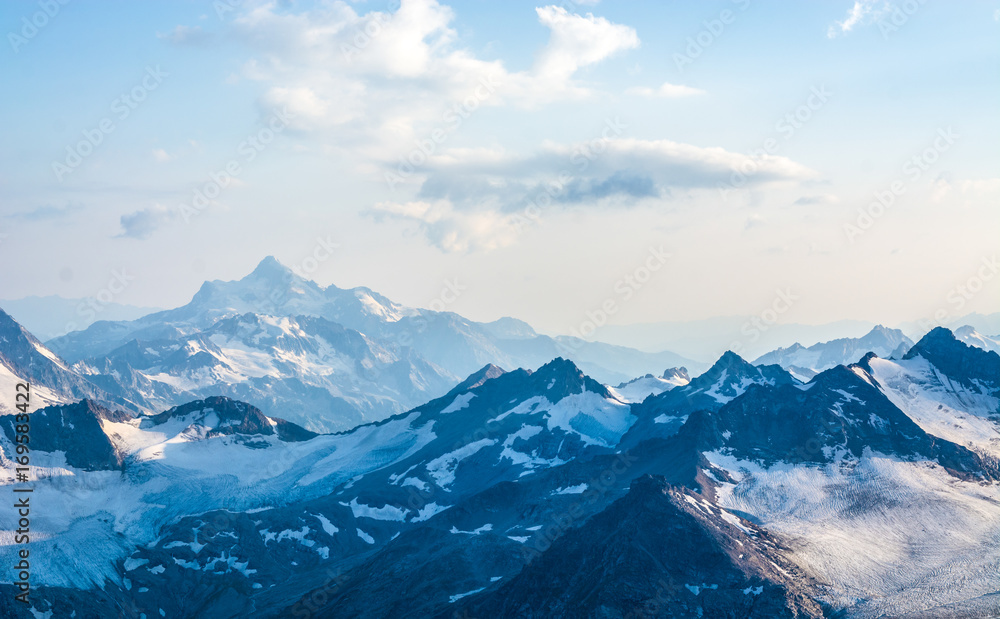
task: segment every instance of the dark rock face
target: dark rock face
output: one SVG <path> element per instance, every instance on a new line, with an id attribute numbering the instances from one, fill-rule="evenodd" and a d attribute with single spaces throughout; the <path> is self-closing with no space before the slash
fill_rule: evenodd
<path id="1" fill-rule="evenodd" d="M 687 385 L 670 390 L 642 403 L 636 414 L 640 416 L 663 414 L 680 417 L 696 410 L 716 410 L 726 402 L 744 393 L 750 385 L 791 385 L 797 382 L 790 374 L 777 365 L 753 366 L 735 353 L 727 351 L 709 370 L 690 381 Z"/>
<path id="2" fill-rule="evenodd" d="M 714 496 L 734 475 L 710 465 L 705 452 L 718 451 L 741 460 L 811 468 L 841 458 L 851 462 L 873 451 L 910 461 L 936 460 L 958 477 L 981 482 L 1000 479 L 994 464 L 966 448 L 928 434 L 891 402 L 871 375 L 871 356 L 852 366 L 831 368 L 804 385 L 775 366 L 760 368 L 728 353 L 708 372 L 685 385 L 629 409 L 569 361 L 558 358 L 533 371 L 485 365 L 444 396 L 386 420 L 335 436 L 319 436 L 227 397 L 212 397 L 178 406 L 142 421 L 144 428 L 178 430 L 196 425 L 192 438 L 246 437 L 216 441 L 220 460 L 234 444 L 259 448 L 260 459 L 293 457 L 285 472 L 241 485 L 207 476 L 185 480 L 172 469 L 154 498 L 158 505 L 181 500 L 182 512 L 149 525 L 147 542 L 129 547 L 114 568 L 121 579 L 88 596 L 74 589 L 45 589 L 40 612 L 91 617 L 116 616 L 243 617 L 589 617 L 602 618 L 675 617 L 778 618 L 840 616 L 817 601 L 827 590 L 791 563 L 790 548 L 801 540 L 782 537 L 717 506 Z M 112 470 L 122 458 L 102 450 L 101 420 L 122 421 L 127 416 L 84 402 L 77 409 L 36 412 L 48 450 L 64 450 L 92 470 Z M 981 365 L 939 333 L 921 350 L 942 360 L 957 382 Z M 126 461 L 126 478 L 146 483 L 171 462 Z M 939 610 L 941 616 L 971 616 L 996 607 L 988 597 Z M 342 468 L 299 485 L 328 456 L 343 457 Z M 584 437 L 621 435 L 608 419 L 635 424 L 621 441 L 584 441 Z M 567 419 L 590 405 L 600 412 L 575 426 Z M 0 599 L 0 615 L 31 616 Z M 214 483 L 222 492 L 191 496 Z M 13 597 L 10 585 L 0 585 L 0 595 Z M 213 440 L 194 446 L 214 451 Z M 0 422 L 9 438 L 9 417 Z M 988 373 L 971 384 L 985 385 Z"/>
<path id="3" fill-rule="evenodd" d="M 648 398 L 640 404 L 633 406 L 633 412 L 639 419 L 623 440 L 623 445 L 632 447 L 640 441 L 654 436 L 667 437 L 675 433 L 690 413 L 701 410 L 717 410 L 725 403 L 742 394 L 752 385 L 789 385 L 798 383 L 788 372 L 776 365 L 760 366 L 751 365 L 734 352 L 727 351 L 709 370 L 693 379 L 687 384 Z"/>
<path id="4" fill-rule="evenodd" d="M 107 405 L 125 409 L 133 413 L 139 410 L 134 404 L 125 398 L 112 395 L 70 369 L 62 360 L 43 354 L 47 349 L 8 314 L 0 309 L 0 364 L 6 365 L 13 373 L 37 386 L 44 386 L 67 400 L 87 398 Z"/>
<path id="5" fill-rule="evenodd" d="M 724 521 L 719 512 L 698 495 L 670 485 L 661 478 L 647 476 L 636 480 L 628 494 L 580 527 L 557 540 L 551 549 L 503 585 L 458 602 L 455 611 L 442 612 L 438 617 L 463 616 L 486 617 L 744 617 L 748 618 L 823 617 L 822 608 L 809 597 L 808 580 L 779 555 L 775 541 L 745 522 L 746 531 Z"/>
<path id="6" fill-rule="evenodd" d="M 984 476 L 990 479 L 999 478 L 996 464 L 962 446 L 929 435 L 886 398 L 862 365 L 840 366 L 821 373 L 806 385 L 751 386 L 745 394 L 712 413 L 703 413 L 703 424 L 713 429 L 703 437 L 702 449 L 724 448 L 740 457 L 768 464 L 780 461 L 826 463 L 836 458 L 839 451 L 859 459 L 867 450 L 907 458 L 923 458 L 938 462 L 955 474 L 962 476 Z"/>
<path id="7" fill-rule="evenodd" d="M 955 338 L 951 331 L 942 327 L 937 327 L 928 333 L 904 355 L 903 359 L 911 359 L 918 356 L 925 359 L 950 378 L 967 387 L 987 393 L 1000 393 L 1000 357 L 997 353 L 969 346 Z"/>
<path id="8" fill-rule="evenodd" d="M 124 455 L 119 453 L 101 427 L 100 420 L 123 421 L 128 418 L 126 414 L 109 410 L 90 400 L 84 400 L 74 404 L 52 406 L 37 410 L 30 415 L 31 447 L 33 451 L 50 452 L 64 451 L 68 465 L 88 471 L 117 470 L 122 467 Z M 15 436 L 16 416 L 10 415 L 0 417 L 0 426 L 9 441 L 13 441 Z"/>
<path id="9" fill-rule="evenodd" d="M 228 435 L 277 435 L 280 440 L 287 442 L 306 441 L 318 435 L 287 421 L 275 418 L 269 419 L 258 409 L 246 403 L 223 397 L 211 397 L 173 408 L 157 415 L 149 417 L 149 425 L 159 425 L 175 418 L 189 418 L 192 423 L 204 424 L 212 413 L 217 416 L 217 421 L 206 434 L 207 438 Z"/>
<path id="10" fill-rule="evenodd" d="M 690 377 L 687 368 L 683 367 L 677 368 L 669 368 L 663 372 L 662 378 L 667 380 L 674 379 L 679 379 L 690 382 Z"/>

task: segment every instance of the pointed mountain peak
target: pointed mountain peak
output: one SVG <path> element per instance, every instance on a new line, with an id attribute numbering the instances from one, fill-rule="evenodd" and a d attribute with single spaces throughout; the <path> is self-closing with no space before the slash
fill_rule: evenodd
<path id="1" fill-rule="evenodd" d="M 928 333 L 904 355 L 903 359 L 908 360 L 917 357 L 923 358 L 948 377 L 970 388 L 978 390 L 985 389 L 992 393 L 1000 392 L 1000 354 L 971 346 L 957 339 L 951 331 L 943 327 L 937 327 Z"/>
<path id="2" fill-rule="evenodd" d="M 923 336 L 909 351 L 904 358 L 909 359 L 922 353 L 958 352 L 969 347 L 965 344 L 960 342 L 950 330 L 944 327 L 936 327 Z"/>
<path id="3" fill-rule="evenodd" d="M 544 365 L 530 375 L 532 379 L 553 396 L 561 398 L 567 395 L 584 391 L 590 391 L 607 398 L 613 397 L 607 390 L 605 386 L 590 378 L 571 361 L 561 357 L 557 357 Z M 551 401 L 555 400 L 547 395 Z"/>
<path id="4" fill-rule="evenodd" d="M 292 270 L 279 262 L 275 257 L 269 255 L 263 259 L 249 275 L 248 278 L 284 281 L 292 277 L 296 277 Z"/>
<path id="5" fill-rule="evenodd" d="M 856 365 L 862 368 L 867 372 L 871 374 L 872 370 L 870 363 L 872 359 L 878 359 L 878 355 L 873 352 L 867 352 L 859 361 Z"/>
<path id="6" fill-rule="evenodd" d="M 740 395 L 752 384 L 765 384 L 772 385 L 791 384 L 798 382 L 787 371 L 777 365 L 753 365 L 734 352 L 726 351 L 710 369 L 693 379 L 679 393 L 702 390 L 718 403 L 724 403 Z"/>
<path id="7" fill-rule="evenodd" d="M 859 341 L 870 346 L 881 344 L 895 347 L 901 344 L 912 345 L 912 341 L 908 339 L 901 330 L 889 328 L 879 324 L 874 327 L 864 336 Z"/>
<path id="8" fill-rule="evenodd" d="M 561 357 L 557 357 L 540 367 L 537 371 L 538 373 L 549 372 L 566 372 L 582 374 L 578 367 L 571 360 Z"/>
<path id="9" fill-rule="evenodd" d="M 448 395 L 456 395 L 470 390 L 480 386 L 487 381 L 491 379 L 496 378 L 506 373 L 502 368 L 493 364 L 487 364 L 482 368 L 469 376 L 450 391 Z"/>
<path id="10" fill-rule="evenodd" d="M 0 308 L 0 335 L 12 335 L 20 339 L 22 338 L 33 343 L 39 341 L 18 322 L 10 315 Z"/>
<path id="11" fill-rule="evenodd" d="M 735 371 L 743 371 L 752 370 L 754 366 L 744 359 L 738 354 L 732 351 L 727 350 L 712 366 L 704 375 L 717 374 L 724 370 Z"/>

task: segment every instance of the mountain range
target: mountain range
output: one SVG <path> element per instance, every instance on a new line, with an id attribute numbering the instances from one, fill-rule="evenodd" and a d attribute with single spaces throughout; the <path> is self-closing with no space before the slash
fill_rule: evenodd
<path id="1" fill-rule="evenodd" d="M 805 347 L 797 343 L 787 348 L 779 348 L 756 359 L 754 363 L 758 365 L 778 364 L 802 379 L 807 380 L 824 370 L 840 365 L 846 365 L 858 360 L 869 351 L 885 358 L 901 358 L 914 343 L 898 329 L 889 329 L 878 324 L 867 334 L 859 338 L 839 338 Z"/>
<path id="2" fill-rule="evenodd" d="M 558 356 L 567 356 L 603 382 L 616 382 L 678 364 L 700 365 L 670 352 L 648 353 L 602 343 L 538 335 L 528 324 L 508 318 L 489 323 L 474 322 L 456 314 L 404 307 L 367 288 L 320 287 L 268 257 L 241 281 L 207 281 L 188 304 L 128 321 L 102 321 L 45 343 L 67 364 L 104 390 L 149 412 L 210 395 L 224 395 L 250 402 L 268 414 L 285 417 L 317 432 L 341 431 L 404 411 L 443 393 L 467 375 L 489 362 L 505 368 L 536 367 Z"/>
<path id="3" fill-rule="evenodd" d="M 124 616 L 274 616 L 778 617 L 977 616 L 998 612 L 1000 549 L 1000 354 L 965 344 L 944 328 L 934 329 L 896 359 L 869 352 L 803 381 L 779 365 L 753 365 L 731 351 L 692 379 L 681 368 L 608 388 L 570 360 L 559 356 L 529 371 L 486 364 L 420 405 L 339 433 L 318 433 L 228 395 L 208 395 L 152 413 L 130 409 L 71 368 L 5 316 L 3 362 L 15 378 L 31 378 L 65 401 L 32 411 L 34 495 L 49 497 L 32 519 L 35 592 L 30 610 L 13 601 L 13 584 L 0 584 L 0 611 L 7 616 L 104 616 L 112 608 Z M 174 338 L 235 351 L 237 340 L 290 355 L 315 337 L 337 344 L 341 352 L 368 337 L 320 317 L 278 319 L 269 314 L 220 312 L 214 324 Z M 14 416 L 0 416 L 5 483 L 13 483 Z M 0 530 L 16 529 L 12 510 L 0 510 Z M 0 545 L 0 561 L 13 562 L 14 544 Z"/>
<path id="4" fill-rule="evenodd" d="M 12 396 L 16 382 L 31 382 L 31 486 L 39 501 L 31 514 L 32 603 L 15 602 L 13 580 L 0 581 L 0 612 L 5 616 L 298 617 L 779 617 L 988 616 L 1000 610 L 1000 356 L 994 339 L 972 329 L 934 329 L 914 343 L 899 331 L 877 327 L 861 338 L 779 349 L 751 362 L 731 351 L 689 374 L 687 360 L 601 344 L 566 348 L 513 319 L 480 324 L 452 314 L 402 307 L 367 289 L 321 288 L 268 259 L 242 281 L 206 283 L 188 305 L 124 322 L 103 322 L 43 344 L 6 313 L 0 312 L 0 390 L 10 395 L 0 403 L 0 464 L 5 485 L 15 487 L 18 422 Z M 16 564 L 16 511 L 0 509 L 0 563 Z M 626 380 L 606 380 L 655 363 L 667 368 Z M 608 368 L 595 378 L 586 367 Z"/>

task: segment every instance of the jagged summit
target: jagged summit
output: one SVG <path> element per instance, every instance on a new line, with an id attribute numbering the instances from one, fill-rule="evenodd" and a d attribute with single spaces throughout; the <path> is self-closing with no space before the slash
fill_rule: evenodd
<path id="1" fill-rule="evenodd" d="M 613 397 L 605 386 L 589 377 L 573 362 L 562 357 L 557 357 L 530 374 L 535 382 L 547 382 L 551 387 L 554 396 L 562 397 L 571 393 L 580 393 L 584 391 L 589 391 L 608 398 Z"/>
<path id="2" fill-rule="evenodd" d="M 751 364 L 738 354 L 730 350 L 726 350 L 720 357 L 711 367 L 706 373 L 716 372 L 722 369 L 753 367 Z"/>
<path id="3" fill-rule="evenodd" d="M 488 380 L 499 377 L 506 373 L 502 368 L 490 363 L 469 376 L 450 391 L 448 395 L 458 394 L 463 392 L 468 391 L 480 386 Z"/>
<path id="4" fill-rule="evenodd" d="M 881 358 L 899 357 L 914 343 L 898 329 L 892 329 L 881 325 L 877 325 L 860 338 L 839 338 L 805 347 L 798 343 L 784 348 L 779 348 L 759 357 L 754 361 L 754 365 L 776 364 L 792 372 L 803 380 L 807 380 L 818 373 L 838 365 L 848 365 L 855 362 L 868 352 L 876 352 Z"/>
<path id="5" fill-rule="evenodd" d="M 795 382 L 792 376 L 777 364 L 759 365 L 751 364 L 736 353 L 731 351 L 726 351 L 707 371 L 690 382 L 689 388 L 702 389 L 713 391 L 731 399 L 740 393 L 745 386 L 750 383 L 766 383 L 770 384 Z"/>
<path id="6" fill-rule="evenodd" d="M 681 380 L 686 382 L 690 382 L 690 376 L 686 367 L 681 367 L 675 368 L 669 368 L 665 370 L 661 378 L 665 380 Z"/>
<path id="7" fill-rule="evenodd" d="M 920 357 L 928 361 L 946 375 L 968 386 L 974 386 L 978 380 L 980 387 L 996 390 L 1000 388 L 1000 354 L 971 346 L 957 339 L 948 328 L 938 327 L 929 332 L 914 345 L 904 356 L 904 360 Z"/>
<path id="8" fill-rule="evenodd" d="M 293 442 L 307 440 L 318 435 L 297 425 L 279 418 L 269 418 L 258 409 L 246 403 L 221 396 L 216 396 L 178 406 L 148 418 L 150 426 L 161 425 L 173 420 L 181 420 L 190 425 L 205 428 L 205 438 L 228 435 L 257 435 L 268 436 L 277 434 L 279 439 L 286 442 Z"/>

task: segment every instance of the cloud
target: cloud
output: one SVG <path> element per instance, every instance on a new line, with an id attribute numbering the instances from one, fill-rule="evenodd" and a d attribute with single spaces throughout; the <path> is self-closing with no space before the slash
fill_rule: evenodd
<path id="1" fill-rule="evenodd" d="M 801 206 L 822 205 L 822 206 L 835 204 L 839 202 L 839 200 L 836 196 L 829 194 L 822 194 L 824 195 L 803 196 L 794 201 L 793 205 Z"/>
<path id="2" fill-rule="evenodd" d="M 376 11 L 360 14 L 346 2 L 335 2 L 296 12 L 276 2 L 252 6 L 232 22 L 233 34 L 255 51 L 242 67 L 241 76 L 266 86 L 259 103 L 263 117 L 287 105 L 296 115 L 292 128 L 316 135 L 353 156 L 379 160 L 392 159 L 412 148 L 414 141 L 425 137 L 455 105 L 506 106 L 529 109 L 560 100 L 589 98 L 595 92 L 577 79 L 578 71 L 641 45 L 634 29 L 591 14 L 580 15 L 554 5 L 536 9 L 537 21 L 549 30 L 549 40 L 536 52 L 534 65 L 522 71 L 510 71 L 502 61 L 485 59 L 459 45 L 459 36 L 453 28 L 454 11 L 434 0 L 403 0 L 396 12 Z"/>
<path id="3" fill-rule="evenodd" d="M 729 183 L 734 173 L 750 161 L 749 157 L 719 148 L 705 148 L 663 140 L 643 140 L 628 138 L 601 139 L 571 144 L 544 143 L 536 152 L 521 156 L 491 149 L 452 149 L 427 159 L 413 202 L 381 202 L 367 212 L 379 219 L 390 218 L 415 222 L 430 242 L 445 251 L 470 251 L 504 246 L 516 241 L 518 231 L 533 220 L 537 211 L 574 208 L 626 208 L 654 201 L 671 201 L 699 191 L 713 191 Z M 812 177 L 815 172 L 786 158 L 773 156 L 753 160 L 759 170 L 747 181 L 747 189 L 774 183 L 802 181 Z"/>
<path id="4" fill-rule="evenodd" d="M 827 37 L 833 38 L 840 34 L 845 34 L 853 30 L 855 26 L 871 24 L 875 22 L 891 10 L 890 4 L 885 0 L 856 0 L 845 19 L 834 23 L 828 28 Z"/>
<path id="5" fill-rule="evenodd" d="M 177 217 L 177 211 L 158 204 L 151 207 L 143 209 L 121 216 L 120 221 L 122 232 L 115 238 L 132 238 L 141 240 L 149 238 L 159 227 Z"/>
<path id="6" fill-rule="evenodd" d="M 495 211 L 466 212 L 458 210 L 449 201 L 441 200 L 433 202 L 418 201 L 403 203 L 383 202 L 375 204 L 368 213 L 378 220 L 388 218 L 416 223 L 429 242 L 446 252 L 466 253 L 476 251 L 489 251 L 514 244 L 523 226 L 515 219 Z"/>
<path id="7" fill-rule="evenodd" d="M 631 95 L 647 97 L 666 98 L 678 98 L 706 94 L 703 90 L 687 86 L 665 83 L 655 89 L 647 87 L 640 87 L 630 88 L 626 90 L 626 94 Z"/>
<path id="8" fill-rule="evenodd" d="M 173 158 L 163 149 L 154 149 L 151 153 L 153 157 L 157 162 L 164 163 L 169 161 Z"/>
<path id="9" fill-rule="evenodd" d="M 182 25 L 178 25 L 171 32 L 164 34 L 158 33 L 157 37 L 175 45 L 203 46 L 212 40 L 212 35 L 206 32 L 199 26 L 191 27 Z"/>
<path id="10" fill-rule="evenodd" d="M 564 7 L 548 6 L 535 9 L 540 22 L 551 30 L 549 43 L 538 56 L 535 68 L 536 75 L 544 79 L 552 79 L 565 82 L 581 67 L 596 63 L 620 51 L 639 47 L 639 39 L 634 29 L 626 26 L 614 24 L 603 18 L 599 18 L 589 14 L 582 16 L 570 13 Z"/>
<path id="11" fill-rule="evenodd" d="M 75 205 L 71 204 L 60 206 L 46 204 L 27 211 L 17 213 L 13 213 L 7 216 L 8 219 L 25 222 L 50 221 L 63 219 L 83 209 L 82 205 Z"/>

